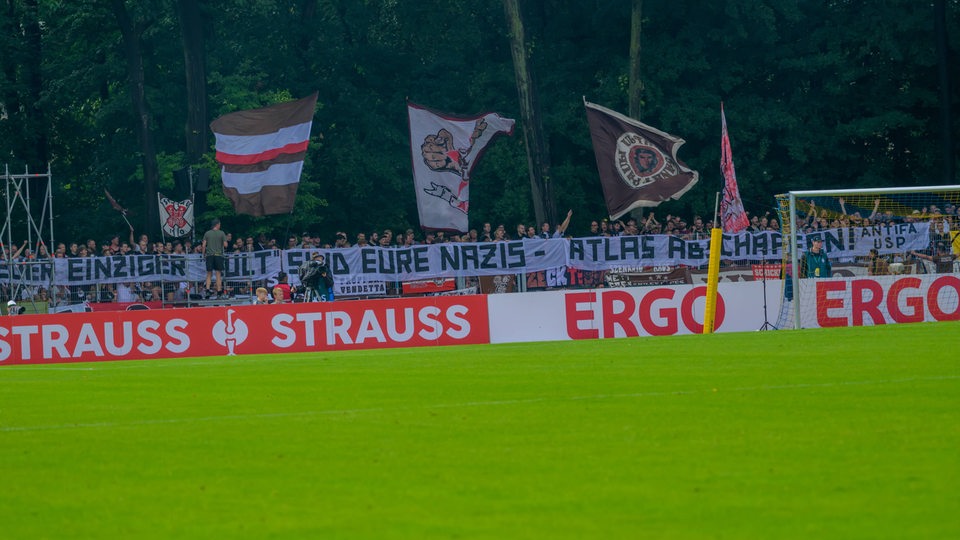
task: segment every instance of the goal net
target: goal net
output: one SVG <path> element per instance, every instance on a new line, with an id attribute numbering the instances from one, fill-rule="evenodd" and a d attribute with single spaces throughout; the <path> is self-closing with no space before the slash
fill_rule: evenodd
<path id="1" fill-rule="evenodd" d="M 777 196 L 783 244 L 783 275 L 781 301 L 776 329 L 870 325 L 908 322 L 960 320 L 960 186 L 932 186 L 928 187 L 849 190 L 796 191 Z"/>

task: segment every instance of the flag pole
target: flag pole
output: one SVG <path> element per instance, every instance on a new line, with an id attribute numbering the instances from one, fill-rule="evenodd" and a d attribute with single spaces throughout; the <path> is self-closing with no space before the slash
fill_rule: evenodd
<path id="1" fill-rule="evenodd" d="M 133 226 L 130 223 L 126 216 L 127 210 L 118 204 L 105 187 L 103 190 L 110 204 L 116 211 L 120 212 L 124 220 L 127 224 L 130 229 L 133 230 Z"/>
<path id="2" fill-rule="evenodd" d="M 719 217 L 719 206 L 720 192 L 716 192 L 715 203 L 714 220 L 713 220 L 715 227 L 717 226 Z"/>
<path id="3" fill-rule="evenodd" d="M 165 230 L 161 222 L 161 228 L 160 226 L 161 233 L 161 237 L 162 241 L 165 245 L 166 242 L 165 237 Z M 159 192 L 159 191 L 156 192 L 158 203 L 158 207 L 162 206 L 161 196 Z"/>
<path id="4" fill-rule="evenodd" d="M 193 223 L 191 229 L 191 244 L 192 248 L 196 246 L 196 228 L 197 214 L 196 199 L 195 192 L 191 192 L 191 204 L 193 211 Z"/>
<path id="5" fill-rule="evenodd" d="M 718 283 L 719 279 L 720 253 L 722 249 L 722 236 L 723 230 L 717 222 L 717 218 L 720 193 L 716 194 L 714 226 L 711 230 L 711 238 L 709 252 L 708 275 L 704 314 L 703 334 L 710 334 L 714 332 L 716 311 Z"/>

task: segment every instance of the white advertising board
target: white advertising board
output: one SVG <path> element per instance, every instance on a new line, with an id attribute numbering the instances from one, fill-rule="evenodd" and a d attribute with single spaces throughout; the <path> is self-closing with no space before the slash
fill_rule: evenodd
<path id="1" fill-rule="evenodd" d="M 506 295 L 490 295 L 488 299 L 491 343 L 499 343 L 685 334 L 702 333 L 706 288 L 701 285 L 676 285 L 668 286 L 568 291 L 551 291 Z M 720 283 L 718 291 L 718 311 L 715 332 L 757 331 L 764 323 L 763 282 Z M 780 304 L 780 280 L 767 280 L 767 320 L 776 318 Z"/>

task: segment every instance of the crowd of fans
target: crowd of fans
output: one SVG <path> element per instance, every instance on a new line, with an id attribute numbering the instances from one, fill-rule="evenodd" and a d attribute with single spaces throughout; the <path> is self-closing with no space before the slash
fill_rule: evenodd
<path id="1" fill-rule="evenodd" d="M 338 231 L 331 240 L 307 231 L 280 239 L 262 232 L 256 235 L 227 234 L 227 253 L 280 249 L 326 249 L 359 246 L 399 247 L 450 242 L 492 242 L 531 238 L 572 237 L 570 227 L 573 215 L 571 209 L 560 224 L 543 223 L 538 226 L 524 222 L 511 227 L 502 223 L 495 226 L 488 222 L 463 234 L 416 231 L 412 229 L 346 233 Z M 880 199 L 876 200 L 872 212 L 866 215 L 858 211 L 848 213 L 845 202 L 841 197 L 838 209 L 818 208 L 813 200 L 804 205 L 795 225 L 799 232 L 812 233 L 828 229 L 926 221 L 931 222 L 931 241 L 929 249 L 884 256 L 874 253 L 862 260 L 841 262 L 859 262 L 869 266 L 871 274 L 888 273 L 890 264 L 915 262 L 920 271 L 947 271 L 946 258 L 951 254 L 950 263 L 958 257 L 951 250 L 952 241 L 960 231 L 960 207 L 950 204 L 941 209 L 934 205 L 914 210 L 908 215 L 896 215 L 890 210 L 880 211 Z M 43 242 L 32 247 L 25 241 L 18 246 L 2 246 L 4 261 L 34 261 L 52 258 L 150 254 L 173 255 L 202 254 L 201 242 L 188 239 L 167 239 L 153 242 L 145 233 L 135 237 L 132 228 L 127 239 L 116 234 L 103 243 L 90 238 L 84 242 L 57 243 L 51 253 Z M 148 302 L 152 301 L 179 302 L 189 300 L 192 292 L 203 288 L 191 283 L 145 283 L 100 284 L 89 287 L 20 287 L 16 300 L 58 303 L 73 303 L 87 301 Z M 581 221 L 575 235 L 583 237 L 666 234 L 692 240 L 709 238 L 714 222 L 697 215 L 689 219 L 669 214 L 661 218 L 653 211 L 649 211 L 639 220 L 632 217 L 620 220 L 596 219 Z M 776 212 L 767 211 L 762 214 L 749 214 L 749 232 L 781 231 Z M 257 288 L 267 283 L 227 283 L 230 295 L 249 294 L 252 298 Z M 9 283 L 1 283 L 0 297 L 5 301 L 12 298 Z"/>

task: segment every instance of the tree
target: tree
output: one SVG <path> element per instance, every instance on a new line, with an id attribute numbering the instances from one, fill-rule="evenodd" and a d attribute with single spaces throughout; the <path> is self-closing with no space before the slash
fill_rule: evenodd
<path id="1" fill-rule="evenodd" d="M 955 108 L 960 99 L 955 81 L 956 36 L 960 34 L 960 1 L 935 0 L 922 10 L 911 0 L 866 3 L 847 0 L 591 1 L 539 0 L 523 3 L 522 36 L 513 50 L 507 12 L 512 1 L 479 3 L 468 0 L 226 0 L 213 4 L 199 0 L 92 1 L 8 0 L 0 4 L 0 147 L 4 163 L 39 170 L 52 160 L 56 237 L 102 239 L 127 230 L 102 196 L 104 186 L 129 210 L 136 226 L 156 227 L 154 191 L 173 189 L 172 172 L 187 163 L 209 168 L 214 185 L 217 176 L 207 123 L 218 115 L 321 92 L 295 214 L 260 218 L 236 216 L 218 189 L 210 192 L 207 217 L 220 216 L 227 230 L 283 234 L 307 231 L 329 236 L 335 231 L 417 227 L 405 100 L 456 114 L 495 111 L 520 119 L 523 130 L 539 127 L 541 142 L 518 136 L 500 139 L 489 147 L 471 182 L 471 222 L 515 223 L 541 217 L 551 203 L 574 210 L 573 233 L 605 211 L 583 107 L 584 97 L 687 139 L 679 157 L 701 173 L 701 183 L 680 200 L 663 203 L 657 213 L 710 214 L 719 188 L 719 103 L 723 99 L 737 153 L 738 179 L 747 210 L 760 213 L 773 207 L 773 194 L 789 189 L 946 183 L 944 170 L 960 158 Z"/>
<path id="2" fill-rule="evenodd" d="M 946 184 L 951 184 L 955 182 L 956 160 L 954 149 L 953 124 L 953 116 L 952 93 L 951 89 L 953 84 L 950 67 L 952 65 L 948 42 L 947 17 L 946 0 L 934 0 L 934 22 L 939 89 L 941 143 L 940 147 L 942 155 L 942 181 Z"/>
<path id="3" fill-rule="evenodd" d="M 0 94 L 0 118 L 6 119 L 0 125 L 6 124 L 5 128 L 0 130 L 12 144 L 5 148 L 17 162 L 38 169 L 45 168 L 49 159 L 48 136 L 48 126 L 42 105 L 42 95 L 44 83 L 42 74 L 43 56 L 38 0 L 26 0 L 19 4 L 8 0 L 0 16 L 0 29 L 3 33 L 3 47 L 5 51 L 0 61 L 3 77 Z M 12 39 L 16 35 L 21 39 Z"/>
<path id="4" fill-rule="evenodd" d="M 552 224 L 558 223 L 550 173 L 550 157 L 548 144 L 543 132 L 538 91 L 528 54 L 523 19 L 517 0 L 502 0 L 509 29 L 514 69 L 516 74 L 516 86 L 520 105 L 524 137 L 527 148 L 527 157 L 535 216 L 538 223 L 548 222 Z"/>
<path id="5" fill-rule="evenodd" d="M 143 23 L 134 20 L 127 9 L 125 0 L 112 0 L 112 8 L 123 39 L 123 44 L 127 65 L 131 101 L 136 120 L 134 125 L 139 143 L 143 170 L 145 197 L 146 230 L 156 236 L 159 232 L 159 210 L 155 202 L 159 184 L 159 173 L 152 131 L 151 115 L 147 101 L 144 67 L 141 46 L 141 34 L 143 30 Z"/>
<path id="6" fill-rule="evenodd" d="M 209 147 L 206 80 L 205 39 L 203 26 L 204 14 L 199 0 L 177 0 L 176 5 L 181 34 L 184 62 L 184 68 L 186 87 L 186 116 L 185 135 L 186 165 L 198 163 Z"/>
<path id="7" fill-rule="evenodd" d="M 629 84 L 628 96 L 629 108 L 628 116 L 637 120 L 641 120 L 643 83 L 641 76 L 641 62 L 642 10 L 643 0 L 632 0 L 630 45 Z"/>

